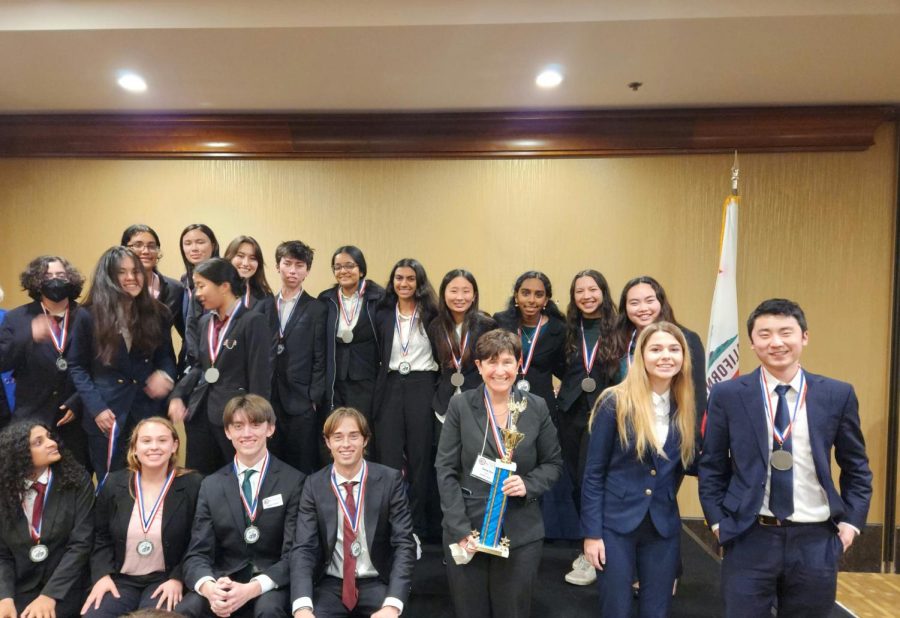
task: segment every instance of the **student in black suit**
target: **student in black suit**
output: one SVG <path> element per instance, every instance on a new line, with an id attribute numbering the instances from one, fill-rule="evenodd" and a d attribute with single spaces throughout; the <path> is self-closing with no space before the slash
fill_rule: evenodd
<path id="1" fill-rule="evenodd" d="M 401 476 L 398 471 L 363 459 L 371 432 L 363 413 L 351 408 L 338 408 L 329 415 L 324 426 L 325 440 L 334 462 L 309 478 L 301 495 L 295 540 L 291 555 L 291 595 L 294 600 L 292 610 L 295 618 L 347 618 L 354 616 L 380 618 L 397 618 L 409 596 L 416 555 L 411 518 Z"/>
<path id="2" fill-rule="evenodd" d="M 231 241 L 225 251 L 224 258 L 232 263 L 245 283 L 245 289 L 243 297 L 244 306 L 248 309 L 259 309 L 262 301 L 273 296 L 265 274 L 265 260 L 259 243 L 251 236 L 241 235 Z"/>
<path id="3" fill-rule="evenodd" d="M 376 317 L 379 338 L 382 342 L 381 366 L 376 386 L 374 428 L 377 461 L 398 470 L 406 470 L 406 478 L 410 485 L 410 504 L 415 532 L 425 535 L 427 526 L 426 515 L 429 481 L 432 477 L 433 401 L 438 365 L 433 355 L 433 347 L 427 333 L 427 327 L 437 312 L 435 295 L 422 265 L 417 260 L 406 258 L 397 262 L 391 272 L 384 299 Z"/>
<path id="4" fill-rule="evenodd" d="M 174 327 L 183 341 L 185 334 L 185 318 L 183 301 L 185 293 L 183 284 L 175 279 L 161 274 L 158 269 L 158 264 L 162 257 L 160 238 L 154 229 L 144 224 L 136 224 L 128 227 L 122 234 L 121 245 L 126 246 L 138 256 L 144 268 L 148 287 L 151 295 L 165 305 L 169 310 L 171 322 L 170 327 Z"/>
<path id="5" fill-rule="evenodd" d="M 443 514 L 445 555 L 451 594 L 456 614 L 460 617 L 527 618 L 531 610 L 531 595 L 537 583 L 537 573 L 542 553 L 544 530 L 539 499 L 557 480 L 563 469 L 557 433 L 543 399 L 514 390 L 518 372 L 519 338 L 506 330 L 496 329 L 481 336 L 475 351 L 476 362 L 485 386 L 456 395 L 451 399 L 441 437 L 436 465 Z M 476 541 L 470 532 L 481 529 L 491 485 L 486 479 L 484 467 L 475 463 L 484 457 L 492 463 L 506 453 L 499 429 L 513 425 L 525 435 L 511 456 L 516 468 L 501 487 L 507 506 L 501 534 L 510 540 L 508 559 L 482 552 L 474 555 Z M 458 544 L 472 559 L 464 564 L 456 564 L 450 547 Z M 510 411 L 510 403 L 515 396 L 517 403 L 527 404 L 516 422 Z"/>
<path id="6" fill-rule="evenodd" d="M 87 434 L 92 467 L 100 484 L 107 473 L 124 467 L 128 437 L 134 425 L 141 419 L 162 414 L 165 408 L 165 400 L 172 388 L 175 375 L 175 364 L 167 309 L 149 294 L 144 270 L 138 258 L 130 249 L 119 246 L 108 249 L 99 259 L 85 304 L 91 318 L 73 334 L 71 375 L 85 408 L 82 424 Z"/>
<path id="7" fill-rule="evenodd" d="M 326 339 L 327 343 L 325 393 L 325 413 L 342 406 L 352 407 L 362 412 L 371 423 L 375 387 L 380 365 L 380 343 L 375 324 L 376 309 L 384 294 L 384 288 L 367 278 L 367 264 L 362 251 L 354 246 L 341 246 L 333 253 L 331 266 L 338 284 L 319 294 L 318 299 L 328 308 Z"/>
<path id="8" fill-rule="evenodd" d="M 0 372 L 11 371 L 17 387 L 14 413 L 17 418 L 34 418 L 55 429 L 64 445 L 82 465 L 89 466 L 89 461 L 86 434 L 77 417 L 81 411 L 81 403 L 70 377 L 68 366 L 72 361 L 71 348 L 72 334 L 84 327 L 88 319 L 87 312 L 75 302 L 82 292 L 84 277 L 65 259 L 57 256 L 41 256 L 31 261 L 20 277 L 21 285 L 34 301 L 8 312 L 0 328 Z"/>
<path id="9" fill-rule="evenodd" d="M 95 618 L 104 617 L 115 618 L 135 609 L 153 607 L 171 611 L 183 598 L 182 561 L 188 545 L 201 479 L 200 475 L 177 466 L 179 440 L 174 425 L 165 417 L 153 417 L 139 421 L 131 435 L 127 454 L 128 468 L 111 474 L 98 497 L 95 506 L 95 536 L 91 562 L 92 589 L 80 613 Z"/>
<path id="10" fill-rule="evenodd" d="M 0 515 L 4 524 L 0 527 L 0 618 L 41 618 L 49 616 L 69 617 L 77 615 L 82 599 L 93 538 L 93 486 L 83 468 L 68 453 L 60 451 L 47 426 L 34 419 L 14 422 L 0 434 L 0 450 L 6 459 L 0 470 Z"/>
<path id="11" fill-rule="evenodd" d="M 275 430 L 275 413 L 267 401 L 256 395 L 243 395 L 230 401 L 224 411 L 225 432 L 236 450 L 235 460 L 202 481 L 190 544 L 184 563 L 184 581 L 190 589 L 175 611 L 191 618 L 199 616 L 252 616 L 258 618 L 277 618 L 289 615 L 290 554 L 295 532 L 299 500 L 304 478 L 303 474 L 269 454 L 265 443 Z"/>
<path id="12" fill-rule="evenodd" d="M 213 258 L 198 265 L 193 274 L 196 297 L 208 312 L 200 321 L 202 343 L 196 363 L 179 382 L 173 391 L 168 410 L 170 419 L 176 423 L 184 420 L 187 439 L 187 467 L 209 475 L 230 460 L 234 453 L 232 445 L 223 432 L 222 413 L 229 400 L 238 395 L 253 393 L 268 398 L 271 387 L 271 339 L 266 319 L 261 313 L 244 309 L 241 299 L 243 282 L 230 262 L 221 258 Z"/>
<path id="13" fill-rule="evenodd" d="M 275 255 L 278 271 L 282 281 L 282 288 L 277 297 L 265 300 L 261 309 L 269 324 L 270 340 L 275 342 L 274 374 L 272 378 L 272 403 L 279 425 L 271 445 L 273 452 L 287 463 L 308 475 L 320 467 L 320 444 L 321 426 L 316 407 L 322 400 L 325 392 L 326 344 L 326 307 L 302 289 L 313 260 L 314 250 L 300 241 L 283 242 L 277 247 Z"/>
<path id="14" fill-rule="evenodd" d="M 178 360 L 179 375 L 183 375 L 197 360 L 202 341 L 200 341 L 199 320 L 205 312 L 203 307 L 194 294 L 194 286 L 193 273 L 196 266 L 209 259 L 219 257 L 219 245 L 213 230 L 205 224 L 198 223 L 186 226 L 180 235 L 179 244 L 185 271 L 180 280 L 185 292 L 182 298 L 182 310 L 185 322 L 185 332 Z"/>
<path id="15" fill-rule="evenodd" d="M 581 480 L 587 449 L 587 430 L 588 418 L 598 396 L 608 386 L 613 384 L 618 365 L 612 334 L 616 318 L 616 309 L 605 277 L 598 271 L 589 269 L 576 273 L 570 287 L 570 301 L 566 312 L 567 330 L 567 367 L 561 383 L 558 398 L 559 439 L 566 470 L 573 482 L 573 501 L 580 517 Z M 589 585 L 596 581 L 596 572 L 581 553 L 572 563 L 572 570 L 564 576 L 567 582 L 577 585 Z"/>

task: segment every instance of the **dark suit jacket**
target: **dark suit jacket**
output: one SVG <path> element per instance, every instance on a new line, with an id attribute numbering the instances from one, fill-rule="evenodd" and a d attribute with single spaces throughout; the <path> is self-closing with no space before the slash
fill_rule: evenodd
<path id="1" fill-rule="evenodd" d="M 171 322 L 169 327 L 174 327 L 181 337 L 184 338 L 185 332 L 185 319 L 183 297 L 184 299 L 184 288 L 180 281 L 166 276 L 156 272 L 160 280 L 159 295 L 157 299 L 167 307 L 170 313 Z"/>
<path id="2" fill-rule="evenodd" d="M 456 372 L 456 368 L 451 357 L 440 353 L 441 347 L 438 342 L 443 340 L 444 350 L 447 344 L 446 340 L 447 334 L 439 319 L 433 319 L 428 328 L 428 333 L 432 346 L 433 355 L 440 367 L 434 396 L 432 402 L 432 408 L 441 415 L 445 414 L 451 397 L 456 393 L 456 388 L 451 383 L 451 376 Z M 468 337 L 467 354 L 462 364 L 462 372 L 465 380 L 460 390 L 465 391 L 476 388 L 483 383 L 474 361 L 476 346 L 479 338 L 485 333 L 498 327 L 496 322 L 486 314 L 479 313 L 475 319 Z M 455 340 L 455 333 L 451 333 L 451 342 Z M 454 344 L 455 349 L 460 349 Z"/>
<path id="3" fill-rule="evenodd" d="M 117 574 L 121 571 L 125 558 L 128 528 L 135 505 L 133 473 L 129 470 L 121 470 L 110 473 L 97 499 L 94 510 L 95 534 L 93 551 L 91 557 L 91 576 L 94 583 L 105 575 Z M 188 546 L 202 477 L 197 473 L 191 472 L 175 478 L 162 506 L 162 547 L 167 579 L 182 579 L 182 561 Z"/>
<path id="4" fill-rule="evenodd" d="M 720 544 L 724 544 L 748 530 L 762 507 L 769 464 L 769 445 L 772 439 L 767 425 L 760 383 L 760 368 L 753 373 L 714 385 L 709 399 L 707 427 L 699 463 L 699 496 L 706 520 L 710 526 L 718 523 Z M 871 497 L 872 474 L 869 468 L 858 412 L 858 403 L 852 385 L 805 372 L 807 382 L 806 413 L 816 475 L 827 496 L 834 523 L 847 522 L 861 530 L 865 525 Z M 831 457 L 832 447 L 840 470 L 840 493 L 835 489 L 831 473 Z"/>
<path id="5" fill-rule="evenodd" d="M 266 318 L 258 312 L 248 311 L 242 307 L 229 326 L 215 365 L 220 373 L 218 381 L 210 385 L 205 381 L 204 373 L 211 365 L 207 336 L 213 316 L 211 312 L 200 319 L 200 328 L 202 343 L 197 362 L 175 387 L 171 396 L 185 400 L 191 417 L 204 406 L 210 422 L 219 427 L 223 426 L 222 414 L 228 401 L 238 395 L 252 393 L 270 399 L 272 368 L 272 349 Z"/>
<path id="6" fill-rule="evenodd" d="M 9 311 L 0 327 L 0 372 L 12 370 L 16 385 L 16 416 L 39 419 L 53 427 L 63 414 L 59 407 L 64 404 L 78 412 L 81 405 L 68 371 L 59 371 L 55 364 L 59 356 L 51 341 L 36 343 L 32 335 L 32 321 L 44 313 L 38 300 Z M 73 363 L 72 344 L 74 334 L 82 329 L 91 327 L 87 311 L 72 301 L 70 306 L 68 339 L 62 355 L 69 363 Z"/>
<path id="7" fill-rule="evenodd" d="M 204 337 L 206 332 L 199 322 L 207 313 L 192 292 L 192 283 L 190 291 L 185 286 L 186 279 L 183 275 L 181 282 L 184 289 L 181 304 L 185 323 L 183 339 L 183 345 L 179 359 L 179 369 L 183 371 L 199 362 L 201 351 L 206 344 Z M 259 311 L 263 301 L 272 296 L 260 295 L 251 293 L 249 307 L 244 306 L 243 310 Z M 242 295 L 242 299 L 247 298 Z"/>
<path id="8" fill-rule="evenodd" d="M 443 514 L 445 542 L 457 542 L 475 530 L 480 530 L 491 485 L 471 476 L 471 470 L 484 445 L 487 414 L 483 398 L 483 389 L 476 389 L 453 396 L 450 401 L 440 440 L 435 464 Z M 519 417 L 518 429 L 526 435 L 514 452 L 513 460 L 517 465 L 516 474 L 523 478 L 526 488 L 526 496 L 509 498 L 502 534 L 510 539 L 512 548 L 543 538 L 544 528 L 539 497 L 556 482 L 562 471 L 562 460 L 556 429 L 550 419 L 546 404 L 542 399 L 525 393 L 528 402 L 526 410 Z M 483 454 L 490 459 L 500 458 L 492 438 L 488 436 Z"/>
<path id="9" fill-rule="evenodd" d="M 193 590 L 198 580 L 205 576 L 218 577 L 239 574 L 250 575 L 252 566 L 271 578 L 279 589 L 289 585 L 290 551 L 293 543 L 300 495 L 305 475 L 270 455 L 269 470 L 259 493 L 259 505 L 255 524 L 260 530 L 260 539 L 252 546 L 245 543 L 242 535 L 247 526 L 237 478 L 232 462 L 204 479 L 201 485 L 189 548 L 184 559 L 184 582 Z M 282 505 L 264 508 L 263 500 L 280 495 L 282 499 Z M 239 581 L 246 582 L 250 577 L 245 577 Z"/>
<path id="10" fill-rule="evenodd" d="M 553 383 L 553 375 L 562 380 L 566 367 L 565 349 L 566 335 L 565 323 L 552 315 L 548 315 L 548 323 L 542 326 L 529 370 L 525 377 L 529 382 L 531 388 L 530 392 L 544 399 L 553 414 L 557 406 Z M 493 316 L 500 327 L 517 334 L 520 325 L 518 316 L 515 310 L 508 309 Z"/>
<path id="11" fill-rule="evenodd" d="M 41 540 L 49 549 L 49 557 L 41 563 L 32 563 L 27 555 L 34 544 L 28 529 L 28 522 L 23 511 L 19 511 L 13 521 L 5 521 L 0 528 L 0 599 L 13 597 L 17 594 L 35 591 L 60 601 L 71 594 L 81 594 L 86 574 L 93 541 L 93 485 L 86 475 L 78 489 L 60 489 L 55 478 L 46 503 Z"/>
<path id="12" fill-rule="evenodd" d="M 675 424 L 671 423 L 667 439 L 663 447 L 665 458 L 655 452 L 643 462 L 638 458 L 633 435 L 629 436 L 629 446 L 623 449 L 617 427 L 615 396 L 610 396 L 601 402 L 592 427 L 582 488 L 581 526 L 584 538 L 603 538 L 606 528 L 623 535 L 635 531 L 649 511 L 652 522 L 661 536 L 667 538 L 680 533 L 681 523 L 676 496 L 677 488 L 685 472 L 681 462 L 679 433 Z M 674 418 L 676 407 L 673 402 L 670 418 Z"/>
<path id="13" fill-rule="evenodd" d="M 557 405 L 560 413 L 567 413 L 582 395 L 586 397 L 588 409 L 592 409 L 595 402 L 603 390 L 614 383 L 614 375 L 618 367 L 613 367 L 612 371 L 603 365 L 602 361 L 599 357 L 595 362 L 589 376 L 596 381 L 597 388 L 589 393 L 585 393 L 581 387 L 582 380 L 588 376 L 584 366 L 582 352 L 579 346 L 574 352 L 566 351 L 567 357 L 566 369 L 562 378 L 559 393 L 557 399 Z"/>
<path id="14" fill-rule="evenodd" d="M 279 340 L 279 319 L 275 297 L 262 301 L 259 311 L 265 316 L 268 323 L 273 354 L 275 358 L 271 389 L 277 394 L 283 412 L 289 415 L 297 415 L 312 412 L 313 405 L 322 401 L 325 393 L 326 345 L 326 307 L 303 290 L 286 325 L 283 340 Z M 280 342 L 284 347 L 282 354 L 276 354 L 276 347 Z"/>
<path id="15" fill-rule="evenodd" d="M 387 596 L 395 597 L 405 604 L 409 595 L 416 556 L 416 547 L 413 539 L 411 516 L 400 472 L 369 461 L 364 506 L 364 525 L 369 555 L 381 581 L 387 586 Z M 332 557 L 337 540 L 338 504 L 331 487 L 331 466 L 327 466 L 309 477 L 301 496 L 294 546 L 291 555 L 291 598 L 313 597 L 313 585 L 323 576 Z"/>
<path id="16" fill-rule="evenodd" d="M 70 353 L 74 363 L 68 368 L 86 410 L 83 421 L 84 425 L 94 426 L 94 417 L 108 408 L 114 413 L 120 426 L 124 428 L 124 420 L 130 414 L 139 419 L 164 413 L 165 400 L 154 400 L 148 397 L 143 390 L 148 377 L 157 370 L 162 370 L 174 379 L 176 370 L 169 326 L 164 327 L 162 340 L 152 352 L 144 352 L 133 347 L 129 352 L 123 338 L 119 338 L 119 349 L 109 365 L 105 364 L 98 359 L 94 338 L 93 318 L 88 310 L 86 318 L 74 335 Z"/>
<path id="17" fill-rule="evenodd" d="M 356 325 L 353 330 L 354 339 L 349 345 L 337 339 L 337 331 L 341 313 L 337 298 L 338 285 L 319 293 L 318 299 L 327 309 L 325 341 L 327 345 L 326 354 L 325 406 L 328 411 L 334 408 L 334 383 L 339 380 L 375 380 L 378 374 L 381 355 L 380 344 L 374 318 L 376 309 L 384 294 L 384 289 L 373 281 L 367 280 L 363 304 Z"/>

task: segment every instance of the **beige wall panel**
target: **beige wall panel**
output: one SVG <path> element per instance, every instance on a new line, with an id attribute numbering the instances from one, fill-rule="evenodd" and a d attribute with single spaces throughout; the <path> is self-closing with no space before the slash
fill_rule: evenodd
<path id="1" fill-rule="evenodd" d="M 620 159 L 456 161 L 256 161 L 0 160 L 0 242 L 4 248 L 0 279 L 7 292 L 7 308 L 25 300 L 16 289 L 17 276 L 28 259 L 41 252 L 61 252 L 88 274 L 102 250 L 118 241 L 121 230 L 135 221 L 150 224 L 161 234 L 165 256 L 160 270 L 175 277 L 183 271 L 176 241 L 185 224 L 201 221 L 213 226 L 223 246 L 240 232 L 253 235 L 264 245 L 270 282 L 278 284 L 271 262 L 276 242 L 298 236 L 318 250 L 318 256 L 306 287 L 315 293 L 332 283 L 327 259 L 338 244 L 358 244 L 368 256 L 370 277 L 383 284 L 394 260 L 414 256 L 424 262 L 436 288 L 444 272 L 457 266 L 472 269 L 480 282 L 482 307 L 493 312 L 503 307 L 514 278 L 526 268 L 546 270 L 564 311 L 572 272 L 592 266 L 606 273 L 616 298 L 624 281 L 639 274 L 653 274 L 665 285 L 680 320 L 705 338 L 717 264 L 722 202 L 729 188 L 731 156 L 697 155 Z M 861 403 L 861 415 L 876 478 L 870 522 L 882 517 L 894 205 L 894 132 L 888 124 L 878 132 L 876 145 L 866 152 L 741 155 L 743 201 L 740 221 L 739 298 L 742 319 L 763 297 L 790 296 L 806 307 L 810 322 L 810 344 L 803 361 L 808 369 L 855 383 Z M 695 483 L 688 481 L 680 494 L 685 516 L 700 516 Z M 756 365 L 746 337 L 742 336 L 742 370 L 749 371 Z"/>

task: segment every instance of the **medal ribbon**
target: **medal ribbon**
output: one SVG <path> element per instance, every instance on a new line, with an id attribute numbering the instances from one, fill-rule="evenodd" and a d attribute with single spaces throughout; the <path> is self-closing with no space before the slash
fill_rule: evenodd
<path id="1" fill-rule="evenodd" d="M 805 379 L 805 374 L 801 370 L 801 378 L 799 388 L 800 395 L 795 403 L 793 412 L 790 417 L 790 422 L 783 432 L 775 425 L 775 417 L 776 409 L 772 405 L 770 395 L 764 371 L 761 368 L 760 373 L 760 382 L 763 394 L 764 403 L 767 414 L 770 418 L 773 430 L 773 438 L 781 447 L 791 434 L 794 421 L 801 405 L 805 399 L 808 388 Z"/>
<path id="2" fill-rule="evenodd" d="M 48 467 L 48 479 L 43 499 L 42 509 L 40 521 L 36 522 L 32 521 L 30 527 L 29 531 L 35 544 L 40 543 L 40 541 L 43 519 L 46 512 L 46 505 L 50 492 L 53 481 L 53 475 L 52 470 Z"/>
<path id="3" fill-rule="evenodd" d="M 600 341 L 599 336 L 595 343 L 592 351 L 589 356 L 587 349 L 587 346 L 583 323 L 583 319 L 580 324 L 582 339 L 582 352 L 583 362 L 587 375 L 590 375 L 596 359 Z"/>
<path id="4" fill-rule="evenodd" d="M 336 291 L 342 316 L 348 328 L 350 328 L 353 320 L 361 306 L 367 283 L 364 279 L 358 290 L 358 295 L 352 310 L 348 318 L 340 287 L 339 285 Z"/>
<path id="5" fill-rule="evenodd" d="M 492 404 L 488 392 L 486 385 L 484 388 L 484 400 L 486 408 L 488 412 L 488 418 L 495 443 L 498 452 L 502 457 L 506 455 L 506 450 L 503 442 L 502 435 L 498 428 Z M 507 426 L 509 423 L 509 415 L 507 421 Z"/>
<path id="6" fill-rule="evenodd" d="M 524 345 L 519 361 L 523 377 L 528 373 L 534 354 L 542 327 L 542 318 L 540 318 L 533 337 L 530 342 L 527 357 L 524 354 Z M 520 326 L 518 333 L 521 339 L 523 335 L 522 329 Z"/>
<path id="7" fill-rule="evenodd" d="M 331 486 L 334 493 L 337 498 L 343 514 L 355 535 L 357 534 L 360 518 L 364 506 L 366 482 L 368 473 L 368 469 L 365 460 L 362 461 L 362 474 L 356 496 L 356 512 L 355 517 L 351 517 L 345 499 L 340 492 L 334 468 L 332 465 L 331 478 Z"/>
<path id="8" fill-rule="evenodd" d="M 112 461 L 115 451 L 115 446 L 119 431 L 119 427 L 116 420 L 114 420 L 113 426 L 109 434 L 108 441 L 107 455 L 106 472 L 98 484 L 95 492 L 95 496 L 98 495 L 103 487 L 110 472 Z"/>
<path id="9" fill-rule="evenodd" d="M 467 348 L 469 337 L 469 332 L 467 332 L 460 347 L 460 354 L 458 358 L 453 351 L 453 345 L 449 335 L 445 330 L 445 334 L 451 356 L 454 366 L 458 372 L 462 373 L 462 367 L 461 365 L 463 357 Z"/>
<path id="10" fill-rule="evenodd" d="M 173 469 L 168 475 L 161 491 L 149 514 L 146 514 L 141 483 L 141 472 L 136 472 L 134 477 L 135 491 L 141 518 L 141 524 L 144 535 L 148 534 L 153 521 L 156 515 L 159 511 L 169 490 L 172 486 L 175 475 L 175 469 Z"/>
<path id="11" fill-rule="evenodd" d="M 259 495 L 268 471 L 270 460 L 268 450 L 264 459 L 262 468 L 253 498 L 252 503 L 248 504 L 243 493 L 239 488 L 239 492 L 245 512 L 250 522 L 253 523 L 257 515 L 259 503 Z M 233 462 L 234 471 L 240 482 L 240 475 L 237 465 L 238 461 L 236 456 Z"/>
<path id="12" fill-rule="evenodd" d="M 52 322 L 53 318 L 45 306 L 41 302 L 41 306 L 50 326 L 51 342 L 58 353 L 62 358 L 68 335 L 68 327 L 69 323 L 70 307 L 67 305 L 64 317 L 61 325 L 59 338 L 56 337 Z"/>
<path id="13" fill-rule="evenodd" d="M 230 315 L 226 317 L 224 326 L 220 330 L 218 338 L 216 338 L 215 331 L 215 326 L 213 320 L 217 319 L 215 315 L 210 319 L 208 330 L 208 347 L 210 359 L 210 364 L 214 367 L 217 358 L 220 352 L 227 333 L 231 326 L 235 318 L 243 306 L 241 301 L 238 301 Z"/>
<path id="14" fill-rule="evenodd" d="M 400 324 L 400 316 L 399 303 L 398 303 L 395 310 L 396 315 L 395 320 L 396 328 L 400 336 L 401 353 L 403 357 L 407 356 L 410 344 L 418 313 L 418 304 L 415 308 L 410 323 L 407 339 L 405 345 L 403 342 L 402 330 Z"/>
<path id="15" fill-rule="evenodd" d="M 282 291 L 280 291 L 278 295 L 276 300 L 278 319 L 278 326 L 280 339 L 284 339 L 284 328 L 282 327 L 282 323 L 281 316 L 283 300 Z M 293 312 L 297 305 L 298 301 L 296 299 L 287 318 L 284 322 L 285 326 L 290 322 L 290 318 Z"/>
<path id="16" fill-rule="evenodd" d="M 246 280 L 245 285 L 246 289 L 244 297 L 244 304 L 248 309 L 250 306 L 250 287 L 249 280 L 250 279 Z"/>
<path id="17" fill-rule="evenodd" d="M 627 362 L 629 369 L 633 363 L 634 355 L 634 348 L 637 335 L 638 332 L 636 328 L 632 334 L 627 351 Z"/>

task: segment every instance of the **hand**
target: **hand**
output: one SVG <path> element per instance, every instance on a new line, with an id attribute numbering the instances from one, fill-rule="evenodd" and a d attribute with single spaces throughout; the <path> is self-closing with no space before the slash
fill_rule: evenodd
<path id="1" fill-rule="evenodd" d="M 111 593 L 116 598 L 120 598 L 120 595 L 115 584 L 110 575 L 106 575 L 99 579 L 94 585 L 87 599 L 81 609 L 80 613 L 84 615 L 92 605 L 94 610 L 98 610 L 103 598 L 107 593 Z"/>
<path id="2" fill-rule="evenodd" d="M 841 523 L 838 526 L 838 534 L 843 546 L 843 552 L 845 553 L 849 550 L 857 535 L 856 531 L 849 524 Z"/>
<path id="3" fill-rule="evenodd" d="M 5 598 L 0 601 L 0 618 L 17 618 L 16 608 L 15 607 L 14 600 L 11 598 Z"/>
<path id="4" fill-rule="evenodd" d="M 256 580 L 252 580 L 245 584 L 232 582 L 230 587 L 225 594 L 226 601 L 225 608 L 229 615 L 235 613 L 249 601 L 259 596 L 262 592 L 260 583 Z"/>
<path id="5" fill-rule="evenodd" d="M 107 409 L 99 413 L 95 418 L 95 422 L 103 434 L 108 436 L 111 431 L 116 420 L 115 416 L 111 410 Z"/>
<path id="6" fill-rule="evenodd" d="M 199 591 L 201 595 L 205 597 L 209 602 L 211 611 L 218 616 L 228 616 L 229 614 L 223 610 L 226 602 L 225 595 L 227 590 L 217 581 L 208 581 L 201 586 Z M 223 580 L 228 578 L 219 578 Z"/>
<path id="7" fill-rule="evenodd" d="M 371 618 L 395 618 L 400 615 L 399 611 L 396 607 L 390 606 L 383 606 L 381 609 L 371 615 Z"/>
<path id="8" fill-rule="evenodd" d="M 315 618 L 313 611 L 308 608 L 302 608 L 293 613 L 294 618 Z M 4 618 L 2 615 L 0 618 Z"/>
<path id="9" fill-rule="evenodd" d="M 19 618 L 56 618 L 55 608 L 56 606 L 56 600 L 45 595 L 41 594 L 24 609 Z"/>
<path id="10" fill-rule="evenodd" d="M 186 416 L 187 412 L 184 402 L 181 398 L 174 398 L 169 402 L 168 411 L 168 416 L 173 423 L 181 423 Z"/>
<path id="11" fill-rule="evenodd" d="M 593 567 L 602 571 L 606 563 L 605 545 L 602 539 L 595 539 L 585 538 L 583 544 L 584 556 Z"/>
<path id="12" fill-rule="evenodd" d="M 526 494 L 526 487 L 524 481 L 520 475 L 510 475 L 504 482 L 502 486 L 502 491 L 504 495 L 511 497 L 524 497 Z"/>
<path id="13" fill-rule="evenodd" d="M 717 529 L 713 530 L 713 533 L 718 541 L 720 538 L 720 528 L 715 528 Z"/>
<path id="14" fill-rule="evenodd" d="M 67 424 L 75 419 L 75 414 L 72 410 L 68 408 L 64 404 L 59 407 L 59 409 L 65 412 L 64 413 L 60 420 L 56 424 L 56 426 L 59 427 Z"/>
<path id="15" fill-rule="evenodd" d="M 182 600 L 183 592 L 183 585 L 181 581 L 176 579 L 169 579 L 158 586 L 151 596 L 151 599 L 159 598 L 155 609 L 164 609 L 171 612 L 178 603 Z"/>
<path id="16" fill-rule="evenodd" d="M 145 382 L 144 392 L 152 399 L 163 399 L 171 392 L 174 386 L 172 380 L 162 371 L 159 370 L 152 373 Z"/>
<path id="17" fill-rule="evenodd" d="M 476 550 L 477 542 L 473 536 L 469 535 L 458 542 L 458 545 L 468 553 L 470 554 L 474 554 Z"/>
<path id="18" fill-rule="evenodd" d="M 31 325 L 32 335 L 33 341 L 37 343 L 49 341 L 51 337 L 51 328 L 48 318 L 44 315 L 39 315 L 32 320 Z"/>

